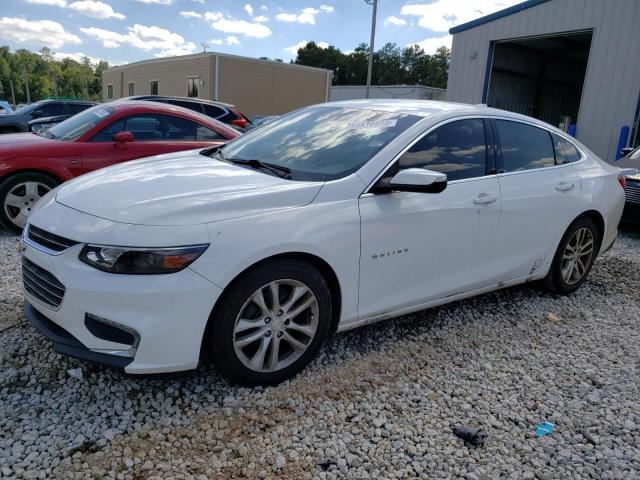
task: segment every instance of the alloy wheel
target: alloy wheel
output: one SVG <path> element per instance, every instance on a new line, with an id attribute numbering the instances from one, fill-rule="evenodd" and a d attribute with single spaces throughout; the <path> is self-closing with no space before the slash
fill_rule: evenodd
<path id="1" fill-rule="evenodd" d="M 594 239 L 593 234 L 589 228 L 581 227 L 572 235 L 566 246 L 563 254 L 561 271 L 564 282 L 569 285 L 574 285 L 580 281 L 586 273 L 591 263 L 594 252 Z"/>
<path id="2" fill-rule="evenodd" d="M 6 217 L 17 227 L 22 228 L 26 225 L 27 220 L 32 208 L 39 199 L 52 189 L 43 183 L 32 181 L 19 183 L 12 188 L 5 197 L 3 206 Z"/>
<path id="3" fill-rule="evenodd" d="M 250 370 L 261 373 L 278 371 L 292 364 L 304 354 L 311 344 L 318 328 L 319 309 L 316 297 L 312 290 L 302 282 L 291 279 L 283 279 L 273 281 L 259 288 L 245 301 L 235 321 L 233 332 L 233 344 L 236 355 L 243 365 Z"/>

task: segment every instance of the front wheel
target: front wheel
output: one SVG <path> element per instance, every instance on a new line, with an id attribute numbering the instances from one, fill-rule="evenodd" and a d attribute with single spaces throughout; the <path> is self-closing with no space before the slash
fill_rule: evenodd
<path id="1" fill-rule="evenodd" d="M 58 185 L 57 181 L 46 175 L 35 172 L 27 172 L 13 175 L 0 184 L 0 224 L 17 233 L 20 233 L 26 224 L 29 215 L 36 202 L 43 196 Z"/>
<path id="2" fill-rule="evenodd" d="M 294 376 L 310 363 L 328 335 L 331 321 L 331 296 L 327 285 L 321 274 L 312 266 L 298 262 L 280 262 L 261 266 L 245 275 L 234 283 L 212 315 L 205 339 L 207 350 L 218 370 L 231 382 L 249 386 L 275 384 Z"/>
<path id="3" fill-rule="evenodd" d="M 577 290 L 587 278 L 597 255 L 600 244 L 599 232 L 594 222 L 588 217 L 580 217 L 570 226 L 561 241 L 548 274 L 544 281 L 546 288 L 555 293 L 568 294 Z"/>

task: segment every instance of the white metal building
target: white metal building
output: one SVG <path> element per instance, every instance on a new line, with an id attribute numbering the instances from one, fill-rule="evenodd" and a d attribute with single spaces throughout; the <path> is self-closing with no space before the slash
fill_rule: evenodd
<path id="1" fill-rule="evenodd" d="M 452 28 L 453 41 L 447 91 L 447 100 L 471 103 L 482 103 L 539 118 L 571 132 L 597 154 L 608 161 L 614 161 L 619 155 L 620 148 L 640 141 L 638 123 L 640 112 L 640 0 L 529 0 L 515 6 Z"/>

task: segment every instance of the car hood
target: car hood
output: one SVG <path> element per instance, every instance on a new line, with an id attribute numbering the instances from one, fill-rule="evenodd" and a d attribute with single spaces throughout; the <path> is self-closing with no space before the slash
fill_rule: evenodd
<path id="1" fill-rule="evenodd" d="M 12 112 L 13 113 L 10 113 L 4 114 L 0 116 L 0 125 L 5 124 L 6 124 L 18 121 L 24 121 L 25 118 L 24 115 L 19 115 Z"/>
<path id="2" fill-rule="evenodd" d="M 82 212 L 117 222 L 145 225 L 190 225 L 212 222 L 274 210 L 297 207 L 309 204 L 323 187 L 321 182 L 295 182 L 204 156 L 196 150 L 152 157 L 96 171 L 73 180 L 60 187 L 56 195 L 56 202 Z"/>
<path id="3" fill-rule="evenodd" d="M 70 142 L 62 142 L 31 133 L 12 133 L 0 135 L 0 159 L 12 157 L 17 155 L 34 154 L 41 156 L 51 153 L 51 148 L 55 148 L 62 143 L 67 144 Z"/>

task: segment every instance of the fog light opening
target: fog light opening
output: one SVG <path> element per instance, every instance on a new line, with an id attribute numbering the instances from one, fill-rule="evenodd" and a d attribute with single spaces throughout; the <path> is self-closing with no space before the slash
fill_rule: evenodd
<path id="1" fill-rule="evenodd" d="M 131 328 L 110 320 L 90 313 L 85 313 L 85 325 L 91 334 L 100 339 L 111 342 L 129 346 L 129 356 L 134 357 L 140 341 L 140 336 L 138 332 Z"/>

